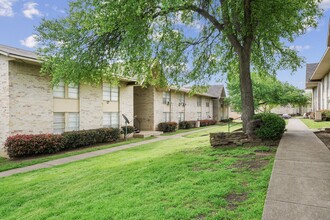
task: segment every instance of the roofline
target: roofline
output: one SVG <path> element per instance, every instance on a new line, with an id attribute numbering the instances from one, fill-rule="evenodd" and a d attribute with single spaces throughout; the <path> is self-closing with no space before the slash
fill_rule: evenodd
<path id="1" fill-rule="evenodd" d="M 42 61 L 31 57 L 16 55 L 18 54 L 7 53 L 3 51 L 0 50 L 0 54 L 11 58 L 24 60 L 27 61 L 39 64 L 43 63 L 42 62 Z"/>
<path id="2" fill-rule="evenodd" d="M 326 68 L 329 72 L 330 67 L 329 63 L 325 61 L 327 61 L 326 56 L 330 56 L 330 47 L 327 47 L 327 48 L 321 59 L 313 73 L 311 77 L 310 78 L 311 81 L 316 80 L 321 80 L 328 72 L 327 72 L 323 73 L 321 68 Z"/>

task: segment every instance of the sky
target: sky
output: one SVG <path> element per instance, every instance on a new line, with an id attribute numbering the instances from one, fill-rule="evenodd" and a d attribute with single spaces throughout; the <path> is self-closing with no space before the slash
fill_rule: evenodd
<path id="1" fill-rule="evenodd" d="M 6 45 L 32 51 L 36 45 L 36 41 L 34 40 L 35 28 L 40 22 L 42 18 L 50 19 L 63 17 L 66 16 L 68 7 L 68 1 L 64 0 L 0 0 L 0 25 L 1 29 L 0 36 L 0 44 Z M 287 46 L 296 49 L 299 53 L 300 56 L 304 57 L 306 63 L 315 63 L 319 62 L 325 52 L 328 32 L 330 13 L 330 0 L 323 0 L 320 7 L 324 9 L 324 16 L 319 21 L 319 26 L 315 29 L 309 29 L 304 35 L 300 36 L 292 43 L 286 43 Z M 279 71 L 277 74 L 278 79 L 284 82 L 288 82 L 293 85 L 303 90 L 305 86 L 305 63 L 302 68 L 292 74 L 288 71 Z"/>

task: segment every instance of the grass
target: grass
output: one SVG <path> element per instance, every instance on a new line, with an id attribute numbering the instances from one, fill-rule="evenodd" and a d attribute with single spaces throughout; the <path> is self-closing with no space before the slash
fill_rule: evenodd
<path id="1" fill-rule="evenodd" d="M 80 154 L 110 148 L 120 146 L 126 144 L 139 142 L 150 139 L 155 138 L 153 137 L 148 137 L 150 138 L 140 139 L 128 139 L 128 141 L 124 142 L 119 142 L 111 144 L 93 147 L 83 148 L 71 151 L 63 152 L 53 155 L 46 155 L 40 156 L 33 158 L 22 159 L 14 160 L 1 157 L 0 158 L 0 172 L 12 169 L 24 167 L 32 165 L 49 161 L 57 159 L 63 158 Z"/>
<path id="2" fill-rule="evenodd" d="M 307 126 L 311 129 L 317 129 L 326 128 L 330 128 L 330 123 L 329 121 L 325 121 L 315 122 L 314 120 L 308 119 L 301 119 L 303 118 L 299 119 Z"/>
<path id="3" fill-rule="evenodd" d="M 0 182 L 0 215 L 2 219 L 30 219 L 261 219 L 263 207 L 274 158 L 274 153 L 261 157 L 256 154 L 256 150 L 263 151 L 270 149 L 263 147 L 243 147 L 223 149 L 214 149 L 210 147 L 208 136 L 195 135 L 194 137 L 165 140 L 117 152 L 64 165 L 3 178 Z M 260 163 L 263 166 L 255 166 L 256 162 Z"/>

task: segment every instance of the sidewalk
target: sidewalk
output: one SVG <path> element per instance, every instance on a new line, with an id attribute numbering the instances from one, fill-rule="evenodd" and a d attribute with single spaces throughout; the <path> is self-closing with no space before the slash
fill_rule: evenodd
<path id="1" fill-rule="evenodd" d="M 80 155 L 71 156 L 42 163 L 24 167 L 20 168 L 13 169 L 1 172 L 0 173 L 0 178 L 3 177 L 10 176 L 15 174 L 27 172 L 40 169 L 47 168 L 55 166 L 69 163 L 81 160 L 98 156 L 103 155 L 114 152 L 139 146 L 146 144 L 147 144 L 164 140 L 178 138 L 182 137 L 184 135 L 190 134 L 202 131 L 206 129 L 208 128 L 204 129 L 202 129 L 173 135 L 169 136 L 158 136 L 157 138 L 140 142 L 123 145 L 116 147 L 100 150 L 86 153 L 78 154 Z"/>
<path id="2" fill-rule="evenodd" d="M 290 119 L 287 128 L 288 131 L 283 135 L 276 154 L 275 161 L 269 185 L 263 213 L 263 220 L 299 220 L 330 219 L 330 150 L 309 130 L 305 124 L 298 119 Z"/>

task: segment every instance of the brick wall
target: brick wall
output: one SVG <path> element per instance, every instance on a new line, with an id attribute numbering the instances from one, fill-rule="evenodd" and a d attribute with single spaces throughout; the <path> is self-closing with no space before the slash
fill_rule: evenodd
<path id="1" fill-rule="evenodd" d="M 45 76 L 40 76 L 40 66 L 13 61 L 9 61 L 9 73 L 10 87 L 9 91 L 10 105 L 10 119 L 9 121 L 10 135 L 19 134 L 29 134 L 52 133 L 53 129 L 53 100 L 50 82 L 50 78 Z"/>
<path id="2" fill-rule="evenodd" d="M 119 104 L 120 116 L 119 114 L 120 120 L 121 127 L 125 125 L 125 122 L 122 116 L 123 113 L 126 117 L 127 117 L 130 122 L 129 126 L 134 126 L 134 114 L 133 116 L 134 110 L 134 102 L 133 91 L 134 87 L 132 86 L 127 86 L 126 83 L 121 83 L 120 88 L 120 93 L 119 91 L 120 97 Z"/>
<path id="3" fill-rule="evenodd" d="M 9 75 L 8 71 L 9 72 L 8 68 L 9 68 L 7 59 L 3 56 L 0 55 L 0 120 L 1 124 L 0 135 L 0 156 L 4 156 L 3 147 L 4 141 L 5 143 L 6 138 L 9 134 Z"/>
<path id="4" fill-rule="evenodd" d="M 81 84 L 79 88 L 79 93 L 80 111 L 79 116 L 80 114 L 80 129 L 94 129 L 103 127 L 103 99 L 102 86 L 94 86 L 83 84 Z M 118 112 L 118 109 L 114 110 Z"/>

